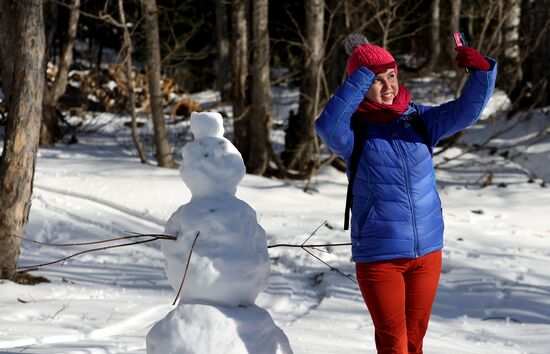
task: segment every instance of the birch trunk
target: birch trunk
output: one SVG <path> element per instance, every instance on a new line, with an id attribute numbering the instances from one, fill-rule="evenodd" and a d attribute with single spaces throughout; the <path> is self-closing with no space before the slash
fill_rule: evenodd
<path id="1" fill-rule="evenodd" d="M 503 70 L 503 74 L 507 79 L 501 83 L 508 94 L 512 94 L 517 83 L 523 80 L 523 73 L 521 65 L 521 51 L 519 45 L 519 39 L 521 19 L 521 0 L 506 0 L 505 5 L 505 17 L 503 31 L 504 58 L 501 67 Z"/>

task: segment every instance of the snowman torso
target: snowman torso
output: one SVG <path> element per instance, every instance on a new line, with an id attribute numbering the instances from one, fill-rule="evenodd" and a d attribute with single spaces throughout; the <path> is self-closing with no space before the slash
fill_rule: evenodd
<path id="1" fill-rule="evenodd" d="M 253 304 L 257 296 L 267 287 L 270 266 L 268 257 L 265 231 L 257 222 L 255 211 L 246 203 L 235 197 L 226 196 L 221 198 L 211 198 L 195 199 L 179 208 L 171 217 L 166 225 L 165 233 L 178 236 L 177 241 L 163 241 L 161 246 L 165 259 L 165 269 L 173 289 L 179 289 L 187 261 L 195 235 L 199 232 L 182 293 L 182 303 L 194 302 L 224 304 L 232 306 Z"/>

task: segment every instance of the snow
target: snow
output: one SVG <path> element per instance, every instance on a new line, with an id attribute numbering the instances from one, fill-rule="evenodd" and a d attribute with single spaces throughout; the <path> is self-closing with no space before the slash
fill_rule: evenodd
<path id="1" fill-rule="evenodd" d="M 233 144 L 223 136 L 223 121 L 221 115 L 217 113 L 209 115 L 203 113 L 192 115 L 191 120 L 192 131 L 197 140 L 195 142 L 186 144 L 182 150 L 182 160 L 180 168 L 180 175 L 195 197 L 199 197 L 224 194 L 234 195 L 238 184 L 245 175 L 245 167 L 241 155 Z"/>
<path id="2" fill-rule="evenodd" d="M 111 80 L 106 83 L 102 85 L 102 86 L 110 91 L 114 91 L 117 86 L 117 83 L 115 81 Z M 134 90 L 137 92 L 138 92 L 138 90 Z"/>
<path id="3" fill-rule="evenodd" d="M 177 291 L 182 281 L 183 271 L 186 267 L 187 259 L 197 232 L 197 247 L 193 252 L 185 283 L 183 302 L 195 301 L 237 306 L 254 304 L 257 297 L 267 286 L 269 271 L 269 260 L 265 232 L 257 223 L 256 213 L 248 204 L 235 197 L 226 196 L 222 197 L 213 197 L 194 200 L 178 209 L 167 222 L 165 234 L 178 236 L 178 241 L 166 240 L 161 241 L 161 248 L 165 258 L 167 275 L 173 288 Z"/>
<path id="4" fill-rule="evenodd" d="M 464 141 L 483 141 L 489 135 L 510 128 L 490 145 L 497 153 L 486 149 L 467 152 L 458 147 L 447 151 L 435 161 L 441 163 L 454 156 L 461 156 L 445 163 L 436 171 L 442 200 L 446 225 L 443 271 L 425 343 L 425 352 L 430 354 L 547 353 L 550 346 L 550 229 L 548 221 L 550 194 L 542 180 L 550 180 L 548 135 L 532 137 L 547 129 L 550 115 L 547 108 L 535 110 L 527 120 L 517 116 L 494 126 L 488 118 L 467 131 Z M 171 305 L 176 295 L 164 272 L 164 258 L 159 241 L 89 253 L 31 272 L 46 277 L 52 282 L 25 287 L 5 280 L 0 285 L 0 353 L 146 353 L 146 336 L 156 323 L 177 309 L 191 315 L 200 305 L 211 313 L 205 319 L 184 316 L 179 319 L 192 321 L 191 329 L 204 321 L 229 317 L 221 305 L 185 304 L 190 310 Z M 135 232 L 144 233 L 162 233 L 170 216 L 179 207 L 191 202 L 192 194 L 182 182 L 177 171 L 141 164 L 114 121 L 99 116 L 105 126 L 100 132 L 79 135 L 79 144 L 42 149 L 37 164 L 31 212 L 25 238 L 58 243 L 98 240 Z M 223 340 L 233 336 L 242 326 L 244 341 L 233 344 L 236 349 L 248 338 L 247 316 L 255 316 L 261 321 L 264 309 L 287 336 L 295 354 L 375 353 L 372 322 L 355 283 L 328 268 L 299 248 L 278 247 L 269 249 L 270 264 L 269 285 L 241 314 L 234 306 Z M 329 221 L 308 241 L 315 244 L 349 242 L 349 235 L 342 228 L 346 185 L 345 175 L 327 167 L 314 177 L 308 193 L 302 191 L 305 182 L 288 181 L 245 175 L 237 188 L 236 197 L 252 207 L 270 245 L 285 243 L 300 245 L 324 220 Z M 23 242 L 20 265 L 33 265 L 58 259 L 86 249 L 82 246 L 52 247 Z M 345 273 L 355 275 L 349 247 L 320 247 L 314 254 Z M 499 153 L 523 152 L 511 161 L 504 159 Z M 484 188 L 479 185 L 492 172 L 492 184 Z M 265 334 L 275 342 L 277 330 Z M 274 328 L 271 324 L 256 329 Z"/>
<path id="5" fill-rule="evenodd" d="M 179 306 L 167 315 L 168 320 L 153 327 L 151 332 L 154 336 L 159 338 L 158 346 L 148 345 L 148 353 L 178 354 L 197 353 L 219 353 L 223 347 L 223 353 L 232 354 L 250 353 L 265 354 L 278 353 L 283 354 L 292 353 L 284 349 L 289 347 L 288 339 L 279 328 L 273 325 L 273 321 L 268 312 L 257 307 L 242 308 L 236 307 L 217 307 L 198 304 L 187 304 Z M 187 339 L 181 346 L 179 336 Z"/>

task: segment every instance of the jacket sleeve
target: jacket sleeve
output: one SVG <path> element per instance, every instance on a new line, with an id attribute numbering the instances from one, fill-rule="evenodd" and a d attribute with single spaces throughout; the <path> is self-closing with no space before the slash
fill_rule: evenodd
<path id="1" fill-rule="evenodd" d="M 354 139 L 350 124 L 351 118 L 362 101 L 366 93 L 370 87 L 375 77 L 373 73 L 365 67 L 361 67 L 352 74 L 335 93 L 329 100 L 321 114 L 315 122 L 315 127 L 318 134 L 324 143 L 336 154 L 347 160 L 352 152 Z"/>
<path id="2" fill-rule="evenodd" d="M 461 94 L 457 99 L 438 106 L 431 106 L 417 105 L 418 112 L 426 127 L 430 136 L 432 146 L 436 145 L 438 141 L 464 129 L 478 120 L 481 114 L 492 94 L 494 89 L 497 71 L 497 63 L 491 58 L 486 57 L 492 68 L 488 71 L 475 71 L 469 77 Z"/>

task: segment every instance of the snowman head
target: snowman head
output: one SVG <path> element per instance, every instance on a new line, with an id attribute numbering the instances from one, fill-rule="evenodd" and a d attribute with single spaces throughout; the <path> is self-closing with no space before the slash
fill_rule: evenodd
<path id="1" fill-rule="evenodd" d="M 191 192 L 193 197 L 201 198 L 210 197 L 215 197 L 226 194 L 235 195 L 237 186 L 245 175 L 245 166 L 241 154 L 231 142 L 223 137 L 223 122 L 221 114 L 214 112 L 192 112 L 191 117 L 191 127 L 195 140 L 185 145 L 182 151 L 183 160 L 180 167 L 180 176 Z"/>

